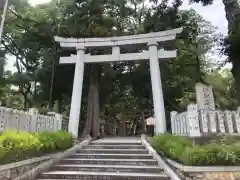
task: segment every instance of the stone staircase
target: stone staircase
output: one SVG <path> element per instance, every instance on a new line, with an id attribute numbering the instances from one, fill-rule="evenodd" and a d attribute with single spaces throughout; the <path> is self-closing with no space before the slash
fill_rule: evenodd
<path id="1" fill-rule="evenodd" d="M 162 168 L 158 166 L 158 162 L 155 160 L 153 158 L 141 143 L 140 138 L 130 138 L 111 138 L 101 139 L 93 142 L 89 145 L 79 150 L 74 154 L 60 161 L 59 164 L 53 165 L 49 171 L 41 174 L 38 178 L 38 180 L 58 180 L 63 179 L 68 180 L 72 179 L 89 180 L 170 180 L 170 177 L 164 172 Z"/>

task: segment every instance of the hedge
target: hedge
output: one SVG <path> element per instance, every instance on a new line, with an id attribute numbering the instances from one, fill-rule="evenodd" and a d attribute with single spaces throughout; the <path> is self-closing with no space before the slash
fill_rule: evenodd
<path id="1" fill-rule="evenodd" d="M 72 136 L 68 134 L 69 133 L 63 131 L 53 132 L 30 133 L 25 132 L 21 132 L 13 130 L 5 130 L 0 136 L 0 164 L 4 164 L 18 161 L 26 159 L 37 156 L 40 156 L 49 153 L 51 153 L 63 150 L 70 148 L 73 144 L 73 140 Z"/>
<path id="2" fill-rule="evenodd" d="M 152 144 L 153 148 L 159 153 L 184 165 L 195 166 L 219 166 L 236 165 L 240 165 L 240 145 L 239 141 L 230 138 L 229 141 L 227 139 L 223 141 L 224 140 L 210 142 L 204 145 L 193 145 L 192 140 L 185 137 L 174 136 L 169 134 L 165 134 L 153 137 Z"/>

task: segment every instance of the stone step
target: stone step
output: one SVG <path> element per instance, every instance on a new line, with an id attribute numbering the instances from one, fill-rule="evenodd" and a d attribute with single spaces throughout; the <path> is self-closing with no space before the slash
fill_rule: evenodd
<path id="1" fill-rule="evenodd" d="M 144 149 L 146 148 L 142 145 L 105 145 L 99 144 L 101 145 L 89 145 L 84 147 L 84 149 Z"/>
<path id="2" fill-rule="evenodd" d="M 89 144 L 92 145 L 139 145 L 139 146 L 143 144 L 140 142 L 125 142 L 127 143 L 123 142 L 100 142 L 102 143 L 98 142 L 93 142 Z"/>
<path id="3" fill-rule="evenodd" d="M 61 165 L 56 165 L 52 166 L 51 171 L 83 171 L 102 172 L 133 172 L 152 173 L 158 173 L 163 172 L 163 168 L 162 170 L 159 166 L 136 166 L 112 165 L 103 165 L 87 164 L 89 165 L 83 164 L 63 164 Z"/>
<path id="4" fill-rule="evenodd" d="M 76 151 L 78 152 L 76 153 L 92 154 L 96 154 L 94 153 L 99 154 L 149 154 L 149 151 L 145 149 L 81 149 Z"/>
<path id="5" fill-rule="evenodd" d="M 157 173 L 159 174 L 153 173 L 133 173 L 113 172 L 96 172 L 76 171 L 51 171 L 53 172 L 48 172 L 41 174 L 38 180 L 44 180 L 42 179 L 48 180 L 46 179 L 52 180 L 63 179 L 68 180 L 72 179 L 76 179 L 83 180 L 81 179 L 88 180 L 134 180 L 170 180 L 170 177 L 164 173 Z"/>
<path id="6" fill-rule="evenodd" d="M 158 165 L 157 161 L 152 159 L 89 159 L 71 158 L 67 158 L 60 161 L 60 164 L 100 164 L 117 165 L 143 165 L 141 166 L 148 165 Z"/>
<path id="7" fill-rule="evenodd" d="M 123 159 L 152 159 L 152 156 L 149 154 L 83 154 L 78 153 L 71 155 L 67 158 L 81 158 L 98 159 L 116 159 L 114 158 Z"/>

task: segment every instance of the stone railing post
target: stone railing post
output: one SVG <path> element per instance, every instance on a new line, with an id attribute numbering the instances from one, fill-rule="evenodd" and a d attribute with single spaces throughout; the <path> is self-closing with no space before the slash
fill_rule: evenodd
<path id="1" fill-rule="evenodd" d="M 177 127 L 176 116 L 178 113 L 176 111 L 172 111 L 171 114 L 171 126 L 172 134 L 177 135 Z"/>
<path id="2" fill-rule="evenodd" d="M 200 132 L 204 133 L 202 134 L 207 134 L 209 132 L 209 128 L 207 127 L 209 127 L 209 123 L 208 119 L 207 110 L 199 110 L 199 118 L 200 128 Z"/>
<path id="3" fill-rule="evenodd" d="M 56 121 L 57 123 L 55 131 L 63 130 L 62 129 L 62 124 L 63 116 L 60 114 L 56 113 L 55 116 Z"/>
<path id="4" fill-rule="evenodd" d="M 6 120 L 5 116 L 6 116 L 5 108 L 1 107 L 0 108 L 0 133 L 4 131 L 6 126 Z"/>
<path id="5" fill-rule="evenodd" d="M 31 117 L 31 121 L 29 127 L 29 131 L 32 132 L 36 132 L 37 130 L 37 125 L 38 121 L 37 123 L 38 115 L 38 110 L 34 108 L 30 108 L 28 113 Z"/>
<path id="6" fill-rule="evenodd" d="M 189 136 L 192 137 L 197 137 L 201 136 L 200 130 L 199 121 L 198 109 L 196 104 L 190 104 L 189 106 L 188 104 L 187 110 L 188 124 L 189 132 Z"/>
<path id="7" fill-rule="evenodd" d="M 53 131 L 58 131 L 62 129 L 63 117 L 62 115 L 54 112 L 48 112 L 47 115 L 52 116 L 53 120 Z"/>
<path id="8" fill-rule="evenodd" d="M 240 107 L 238 107 L 234 114 L 233 119 L 234 126 L 234 130 L 236 133 L 240 133 Z"/>
<path id="9" fill-rule="evenodd" d="M 221 111 L 217 111 L 217 128 L 218 132 L 223 133 L 227 132 L 226 131 L 225 126 L 225 113 Z"/>
<path id="10" fill-rule="evenodd" d="M 225 120 L 224 118 L 225 122 L 225 127 L 227 132 L 232 134 L 233 132 L 234 134 L 233 121 L 233 112 L 231 111 L 226 110 L 224 113 L 225 113 Z"/>
<path id="11" fill-rule="evenodd" d="M 209 111 L 208 114 L 209 124 L 209 128 L 211 133 L 217 133 L 217 129 L 216 116 L 216 111 Z"/>
<path id="12" fill-rule="evenodd" d="M 183 134 L 184 136 L 188 136 L 189 132 L 189 126 L 188 122 L 187 118 L 188 120 L 187 111 L 186 113 L 182 113 L 181 122 L 182 120 L 183 128 Z"/>

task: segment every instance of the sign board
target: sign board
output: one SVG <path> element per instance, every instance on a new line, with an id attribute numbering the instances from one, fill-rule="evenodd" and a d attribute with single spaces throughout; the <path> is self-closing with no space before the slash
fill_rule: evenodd
<path id="1" fill-rule="evenodd" d="M 215 103 L 213 94 L 213 90 L 211 86 L 209 86 L 199 83 L 197 83 L 196 86 L 196 96 L 198 108 L 200 110 L 215 110 Z"/>

